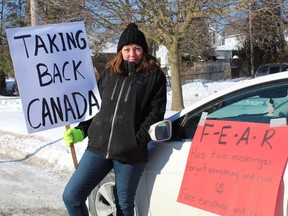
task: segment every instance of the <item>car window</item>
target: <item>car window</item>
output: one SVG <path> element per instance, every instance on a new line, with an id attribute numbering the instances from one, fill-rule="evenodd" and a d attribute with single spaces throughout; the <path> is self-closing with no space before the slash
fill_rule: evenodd
<path id="1" fill-rule="evenodd" d="M 247 122 L 270 123 L 271 118 L 288 118 L 288 83 L 286 79 L 286 82 L 277 82 L 260 85 L 240 90 L 213 101 L 199 108 L 196 112 L 194 111 L 187 114 L 173 125 L 173 135 L 175 132 L 175 138 L 185 139 L 193 137 L 203 111 L 208 113 L 207 119 L 214 119 Z"/>
<path id="2" fill-rule="evenodd" d="M 257 73 L 268 73 L 268 68 L 269 70 L 268 66 L 260 66 L 257 71 Z"/>
<path id="3" fill-rule="evenodd" d="M 270 69 L 269 73 L 272 74 L 276 73 L 281 71 L 281 67 L 279 66 L 271 66 Z"/>

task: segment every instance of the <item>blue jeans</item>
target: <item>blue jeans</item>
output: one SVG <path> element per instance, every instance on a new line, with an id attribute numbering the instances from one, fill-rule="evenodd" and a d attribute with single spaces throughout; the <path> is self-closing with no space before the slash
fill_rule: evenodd
<path id="1" fill-rule="evenodd" d="M 111 170 L 113 167 L 115 174 L 115 198 L 117 210 L 117 216 L 134 216 L 134 200 L 139 181 L 145 167 L 146 163 L 140 163 L 132 164 L 124 163 L 114 160 L 107 159 L 89 150 L 86 150 L 81 159 L 78 167 L 73 174 L 65 188 L 63 195 L 63 200 L 70 216 L 88 216 L 89 214 L 85 202 L 90 193 Z"/>

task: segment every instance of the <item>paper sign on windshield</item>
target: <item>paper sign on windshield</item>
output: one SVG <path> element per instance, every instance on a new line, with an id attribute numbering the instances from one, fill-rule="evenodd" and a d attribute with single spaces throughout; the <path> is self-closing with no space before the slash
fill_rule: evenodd
<path id="1" fill-rule="evenodd" d="M 15 72 L 20 95 L 28 133 L 31 133 L 78 122 L 91 118 L 98 112 L 101 101 L 97 87 L 91 56 L 89 49 L 85 28 L 83 22 L 75 22 L 73 23 L 68 23 L 9 29 L 6 30 L 8 38 L 9 46 Z"/>
<path id="2" fill-rule="evenodd" d="M 205 124 L 198 127 L 191 146 L 178 198 L 179 202 L 221 215 L 254 215 L 269 216 L 274 215 L 277 197 L 280 185 L 287 161 L 288 153 L 287 147 L 288 139 L 288 126 L 278 127 L 271 127 L 267 124 L 254 123 L 210 120 L 206 120 Z"/>

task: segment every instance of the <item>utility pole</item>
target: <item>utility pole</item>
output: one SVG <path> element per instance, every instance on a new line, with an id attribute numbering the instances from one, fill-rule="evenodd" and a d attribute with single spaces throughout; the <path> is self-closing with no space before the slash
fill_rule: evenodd
<path id="1" fill-rule="evenodd" d="M 38 4 L 37 0 L 30 0 L 30 6 L 31 22 L 31 26 L 34 26 L 38 25 L 38 17 L 37 13 L 38 9 Z"/>
<path id="2" fill-rule="evenodd" d="M 252 2 L 249 6 L 249 32 L 250 48 L 250 61 L 251 71 L 251 75 L 254 79 L 254 56 L 253 43 L 252 28 L 252 13 L 251 6 Z"/>

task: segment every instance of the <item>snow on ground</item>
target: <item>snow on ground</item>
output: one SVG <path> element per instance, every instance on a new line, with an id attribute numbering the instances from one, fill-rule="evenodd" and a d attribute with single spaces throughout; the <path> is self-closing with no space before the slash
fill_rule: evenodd
<path id="1" fill-rule="evenodd" d="M 74 168 L 70 151 L 64 144 L 62 137 L 66 127 L 61 127 L 28 135 L 25 124 L 24 116 L 22 110 L 20 98 L 15 96 L 0 96 L 0 130 L 7 133 L 0 139 L 5 140 L 5 144 L 1 143 L 1 149 L 17 150 L 19 157 L 27 156 L 35 156 L 44 159 L 48 163 L 50 163 L 58 169 L 63 170 L 73 170 Z M 249 78 L 244 78 L 232 79 L 220 81 L 195 80 L 182 86 L 183 91 L 184 105 L 186 107 L 199 100 L 211 94 L 234 85 L 236 83 L 243 82 Z M 77 143 L 75 146 L 78 160 L 86 149 L 87 140 L 86 138 L 82 143 Z M 171 104 L 172 92 L 170 87 L 168 87 L 167 94 L 167 100 L 168 98 L 166 117 L 170 116 L 173 112 L 170 111 Z M 9 139 L 9 134 L 11 133 L 18 134 L 19 140 Z M 13 80 L 7 80 L 7 88 L 12 89 Z M 13 158 L 17 157 L 17 153 L 13 152 Z M 71 125 L 72 127 L 76 125 Z M 10 153 L 12 155 L 11 150 Z"/>

